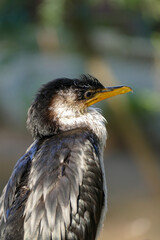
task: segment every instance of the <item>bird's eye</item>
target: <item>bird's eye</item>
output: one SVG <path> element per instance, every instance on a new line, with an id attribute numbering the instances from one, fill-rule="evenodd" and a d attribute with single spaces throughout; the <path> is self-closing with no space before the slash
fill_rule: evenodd
<path id="1" fill-rule="evenodd" d="M 86 97 L 84 98 L 88 98 L 91 97 L 93 93 L 91 91 L 87 91 L 84 96 Z"/>

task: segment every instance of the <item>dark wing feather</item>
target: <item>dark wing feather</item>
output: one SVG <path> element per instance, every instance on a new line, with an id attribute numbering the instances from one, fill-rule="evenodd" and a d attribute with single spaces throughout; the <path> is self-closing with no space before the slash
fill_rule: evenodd
<path id="1" fill-rule="evenodd" d="M 28 185 L 30 189 L 30 194 L 26 203 L 24 214 L 24 239 L 48 239 L 57 240 L 64 239 L 68 240 L 79 239 L 95 239 L 97 227 L 99 222 L 104 201 L 103 180 L 100 164 L 97 152 L 98 146 L 98 142 L 95 135 L 90 132 L 82 130 L 74 130 L 54 136 L 45 140 L 39 149 L 32 162 L 32 167 L 30 172 Z M 93 144 L 93 140 L 96 147 L 96 150 Z"/>
<path id="2" fill-rule="evenodd" d="M 0 239 L 3 240 L 3 239 L 16 240 L 22 239 L 23 233 L 23 213 L 25 205 L 25 203 L 29 193 L 29 189 L 27 185 L 27 180 L 31 165 L 31 159 L 35 153 L 37 148 L 37 144 L 36 141 L 18 161 L 14 168 L 13 172 L 8 182 L 8 183 L 4 189 L 2 195 L 0 199 Z"/>
<path id="3" fill-rule="evenodd" d="M 96 136 L 84 129 L 78 130 L 79 129 L 70 131 L 48 138 L 36 142 L 17 163 L 10 179 L 5 189 L 1 198 L 0 209 L 0 239 L 5 240 L 9 239 L 24 240 L 34 239 L 43 240 L 76 240 L 80 239 L 87 240 L 91 240 L 95 239 L 97 229 L 101 214 L 102 208 L 104 204 L 103 179 L 99 158 L 99 148 Z"/>

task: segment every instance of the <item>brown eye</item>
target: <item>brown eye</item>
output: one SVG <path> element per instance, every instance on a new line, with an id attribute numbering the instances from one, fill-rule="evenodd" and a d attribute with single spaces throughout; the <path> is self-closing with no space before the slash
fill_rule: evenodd
<path id="1" fill-rule="evenodd" d="M 84 94 L 85 98 L 88 98 L 92 96 L 93 94 L 93 92 L 89 91 L 88 91 Z"/>

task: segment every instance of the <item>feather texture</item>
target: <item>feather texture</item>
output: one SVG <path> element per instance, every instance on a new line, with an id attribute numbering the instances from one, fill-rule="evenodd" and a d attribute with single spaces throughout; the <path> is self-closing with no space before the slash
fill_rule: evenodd
<path id="1" fill-rule="evenodd" d="M 78 239 L 95 239 L 97 229 L 104 204 L 103 177 L 101 169 L 99 155 L 97 151 L 99 151 L 98 139 L 92 132 L 85 129 L 76 129 L 59 134 L 36 142 L 18 162 L 1 199 L 1 222 L 0 239 L 21 239 L 28 240 L 33 239 L 52 240 L 69 239 L 67 240 Z M 19 221 L 21 221 L 19 235 L 14 230 L 13 218 L 15 219 L 17 212 L 19 208 Z M 23 187 L 26 192 L 17 194 L 18 190 Z M 13 237 L 8 238 L 6 237 L 13 235 Z"/>

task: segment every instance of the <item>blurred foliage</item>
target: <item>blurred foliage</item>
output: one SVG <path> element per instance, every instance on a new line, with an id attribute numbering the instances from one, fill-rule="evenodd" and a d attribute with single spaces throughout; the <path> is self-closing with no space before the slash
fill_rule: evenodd
<path id="1" fill-rule="evenodd" d="M 91 26 L 90 21 L 93 27 L 96 23 L 106 24 L 111 27 L 116 25 L 119 26 L 119 20 L 123 22 L 124 21 L 126 25 L 132 25 L 138 21 L 148 25 L 154 28 L 160 28 L 160 4 L 159 0 L 110 0 L 106 1 L 102 0 L 85 0 L 80 1 L 78 0 L 54 0 L 56 1 L 48 0 L 33 0 L 35 1 L 27 0 L 17 0 L 13 1 L 9 0 L 2 0 L 0 4 L 0 29 L 3 30 L 10 31 L 21 28 L 28 24 L 35 24 L 56 27 L 60 26 L 62 24 L 69 25 L 73 30 L 77 30 L 73 27 L 77 22 L 77 28 L 80 27 L 79 31 L 82 31 L 80 24 L 86 25 L 88 26 L 87 30 L 89 30 Z M 74 19 L 76 21 L 69 21 Z M 112 18 L 109 16 L 112 15 Z"/>
<path id="2" fill-rule="evenodd" d="M 18 0 L 13 1 L 11 0 L 2 0 L 0 4 L 0 26 L 1 30 L 7 31 L 20 28 L 27 24 L 37 22 L 38 18 L 37 12 L 37 8 L 39 5 L 41 1 L 42 0 L 22 0 L 24 1 Z"/>
<path id="3" fill-rule="evenodd" d="M 38 10 L 39 15 L 42 22 L 42 24 L 47 25 L 54 27 L 56 27 L 61 24 L 62 24 L 62 20 L 64 11 L 65 0 L 54 0 L 56 1 L 48 0 L 44 0 L 41 4 Z"/>
<path id="4" fill-rule="evenodd" d="M 159 93 L 158 91 L 154 92 L 153 90 L 153 92 L 148 90 L 144 91 L 142 91 L 138 94 L 136 94 L 137 109 L 139 105 L 139 107 L 142 111 L 142 109 L 147 112 L 147 111 L 154 114 L 155 113 L 160 113 L 160 104 Z"/>
<path id="5" fill-rule="evenodd" d="M 160 4 L 159 0 L 116 0 L 112 1 L 109 1 L 124 8 L 129 10 L 130 9 L 136 11 L 141 11 L 144 17 L 154 18 L 154 19 L 159 21 L 160 19 Z"/>

